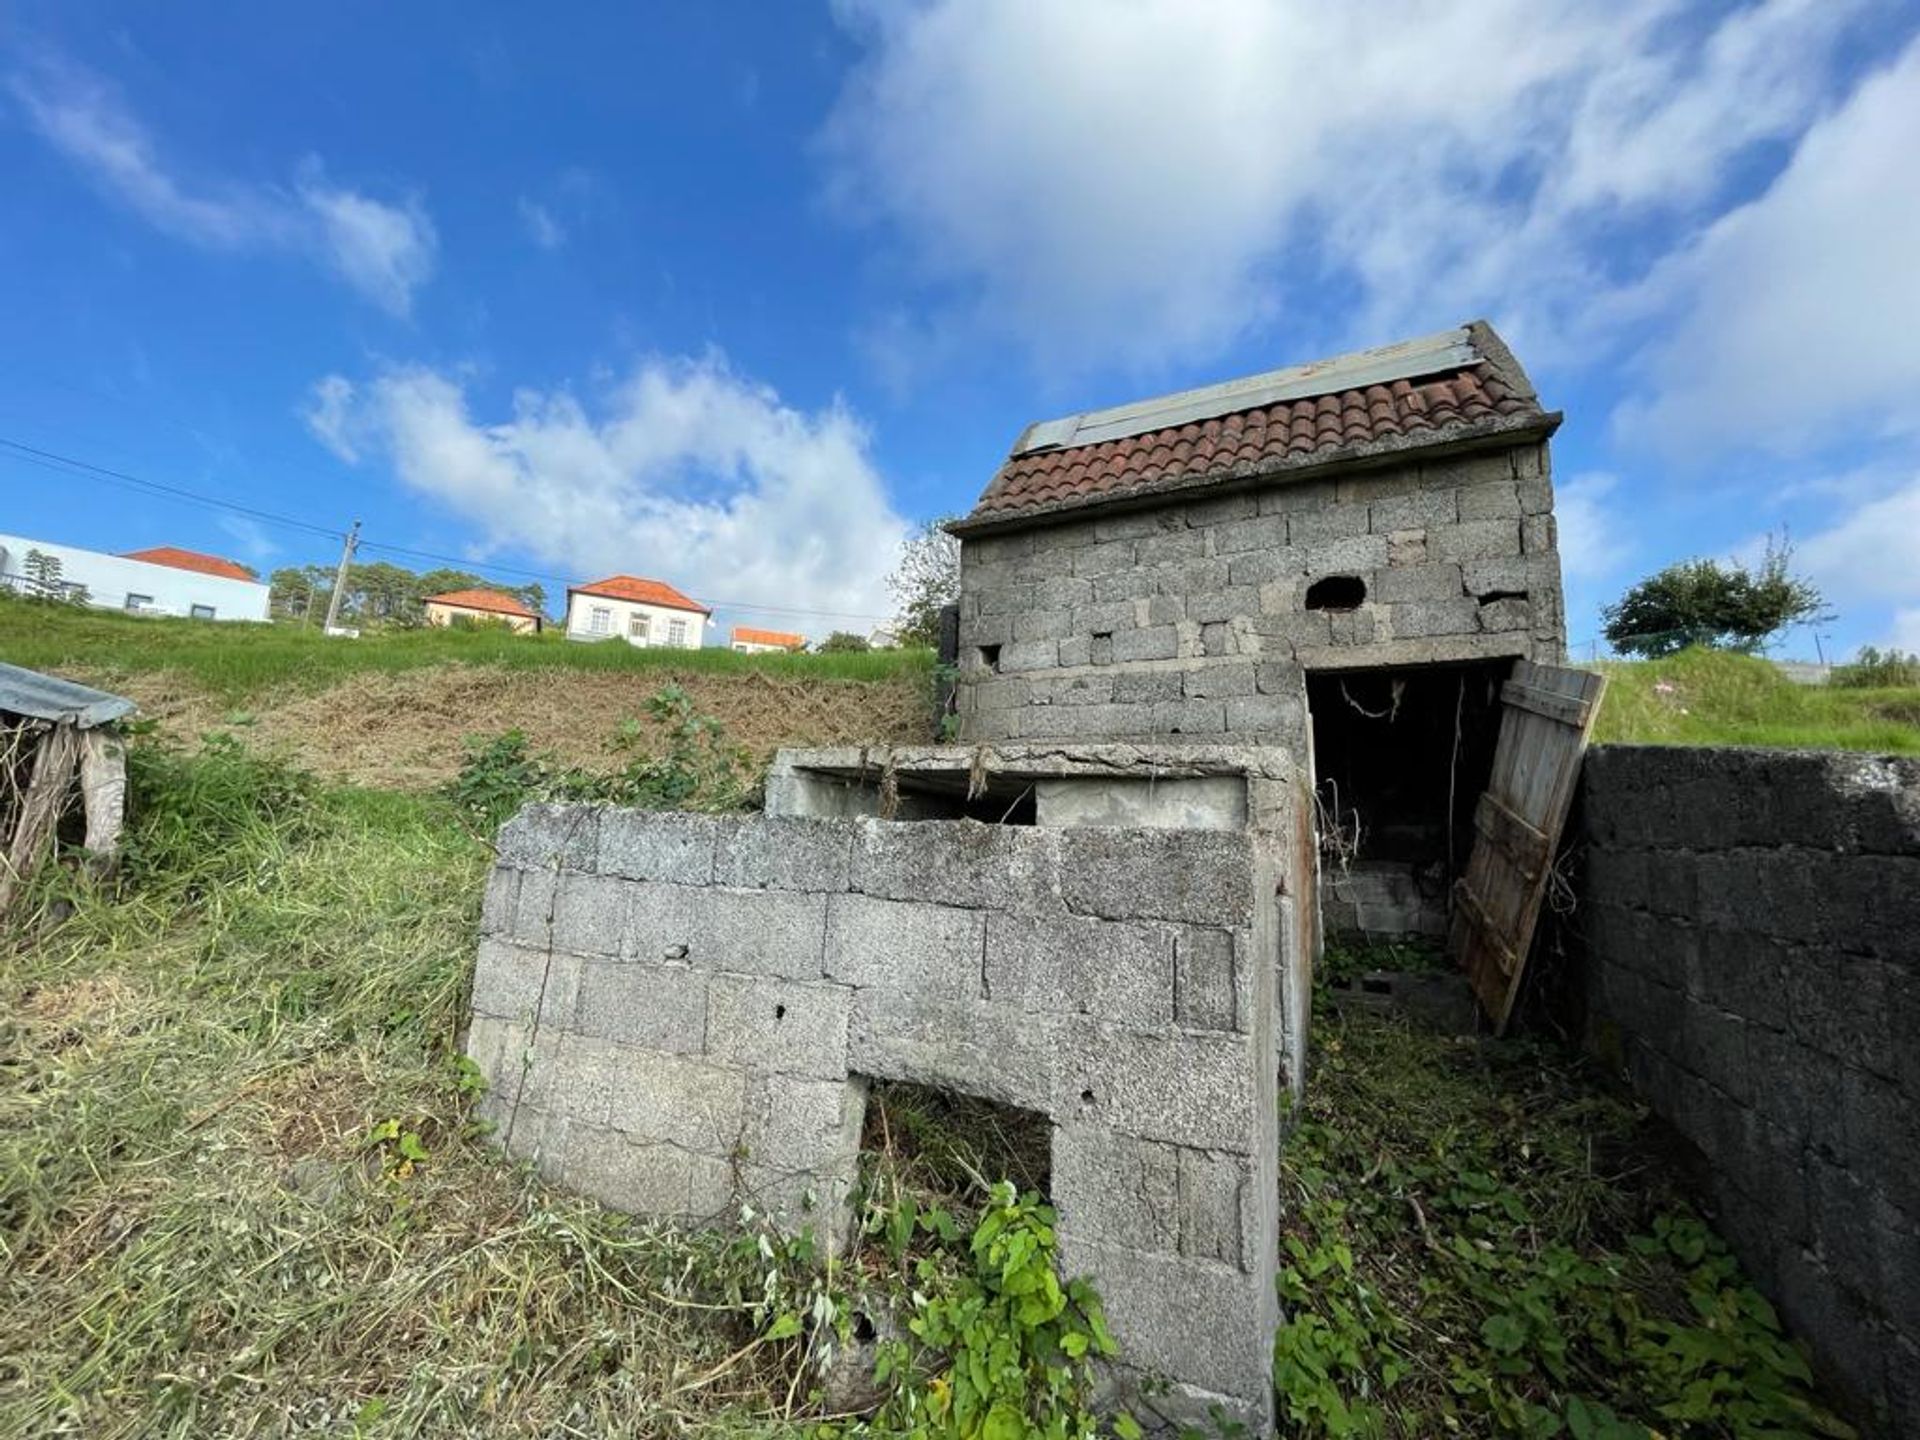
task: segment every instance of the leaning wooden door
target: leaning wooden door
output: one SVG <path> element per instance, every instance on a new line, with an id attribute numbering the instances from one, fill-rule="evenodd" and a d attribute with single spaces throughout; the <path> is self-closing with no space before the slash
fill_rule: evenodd
<path id="1" fill-rule="evenodd" d="M 1488 789 L 1480 798 L 1474 817 L 1476 836 L 1465 874 L 1455 885 L 1448 949 L 1469 979 L 1497 1034 L 1506 1029 L 1535 931 L 1559 838 L 1572 801 L 1582 759 L 1606 682 L 1600 674 L 1520 661 L 1502 688 L 1502 721 Z"/>

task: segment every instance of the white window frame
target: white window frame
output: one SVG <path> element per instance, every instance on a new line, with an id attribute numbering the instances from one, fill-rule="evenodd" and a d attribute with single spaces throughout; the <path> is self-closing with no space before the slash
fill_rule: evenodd
<path id="1" fill-rule="evenodd" d="M 612 611 L 610 607 L 590 606 L 588 633 L 598 635 L 606 635 L 611 633 L 612 623 Z"/>
<path id="2" fill-rule="evenodd" d="M 646 644 L 650 643 L 651 616 L 643 612 L 634 612 L 629 616 L 628 635 L 629 640 Z"/>
<path id="3" fill-rule="evenodd" d="M 668 622 L 667 642 L 670 647 L 687 648 L 688 622 L 683 619 L 673 619 Z"/>

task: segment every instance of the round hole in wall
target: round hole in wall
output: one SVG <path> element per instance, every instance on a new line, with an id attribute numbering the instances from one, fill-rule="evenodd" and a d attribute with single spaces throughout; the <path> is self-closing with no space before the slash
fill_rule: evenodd
<path id="1" fill-rule="evenodd" d="M 1085 1104 L 1090 1104 L 1094 1103 L 1095 1097 L 1093 1090 L 1089 1088 L 1081 1092 L 1081 1101 Z"/>
<path id="2" fill-rule="evenodd" d="M 787 1007 L 783 1004 L 776 1004 L 774 1011 L 776 1020 L 784 1019 Z"/>
<path id="3" fill-rule="evenodd" d="M 1360 577 L 1352 575 L 1333 575 L 1321 578 L 1309 585 L 1305 598 L 1305 607 L 1309 610 L 1343 611 L 1356 609 L 1366 600 L 1366 584 Z"/>

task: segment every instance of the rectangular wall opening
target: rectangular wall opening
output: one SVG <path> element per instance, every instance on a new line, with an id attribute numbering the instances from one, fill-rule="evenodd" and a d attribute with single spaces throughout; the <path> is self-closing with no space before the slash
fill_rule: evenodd
<path id="1" fill-rule="evenodd" d="M 1307 679 L 1322 856 L 1322 897 L 1329 935 L 1436 942 L 1444 936 L 1452 882 L 1463 872 L 1474 841 L 1474 808 L 1490 777 L 1500 718 L 1500 690 L 1513 662 L 1504 660 L 1398 669 L 1309 672 Z"/>
<path id="2" fill-rule="evenodd" d="M 1050 1194 L 1052 1122 L 1043 1114 L 931 1086 L 870 1079 L 861 1143 L 863 1166 L 872 1184 L 899 1188 L 924 1206 L 931 1201 L 973 1214 L 985 1198 L 979 1184 L 1010 1180 L 1021 1193 Z"/>

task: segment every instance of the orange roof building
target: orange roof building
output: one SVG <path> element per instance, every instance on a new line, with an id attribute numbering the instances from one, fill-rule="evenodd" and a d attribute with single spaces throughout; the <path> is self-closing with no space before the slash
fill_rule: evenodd
<path id="1" fill-rule="evenodd" d="M 544 618 L 517 598 L 497 591 L 476 588 L 458 590 L 427 597 L 423 601 L 427 623 L 432 626 L 450 626 L 458 618 L 504 624 L 516 633 L 539 633 Z"/>
<path id="2" fill-rule="evenodd" d="M 243 565 L 221 557 L 171 546 L 161 546 L 123 553 L 121 558 L 155 564 L 217 577 L 261 584 L 255 573 Z"/>
<path id="3" fill-rule="evenodd" d="M 807 643 L 805 635 L 735 625 L 730 632 L 730 649 L 742 653 L 794 652 L 803 649 Z"/>
<path id="4" fill-rule="evenodd" d="M 620 638 L 635 646 L 699 649 L 704 643 L 706 626 L 711 623 L 711 609 L 663 581 L 627 575 L 618 575 L 568 588 L 566 633 L 569 639 L 592 640 Z"/>

